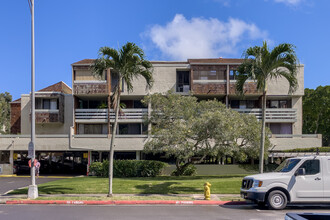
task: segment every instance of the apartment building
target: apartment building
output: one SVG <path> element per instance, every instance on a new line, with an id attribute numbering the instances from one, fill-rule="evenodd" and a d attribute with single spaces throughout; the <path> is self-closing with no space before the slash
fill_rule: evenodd
<path id="1" fill-rule="evenodd" d="M 93 75 L 90 68 L 94 60 L 90 59 L 85 59 L 72 64 L 72 89 L 62 82 L 53 85 L 41 90 L 36 93 L 36 149 L 39 159 L 46 161 L 51 169 L 55 165 L 61 169 L 76 171 L 86 170 L 86 164 L 92 161 L 100 161 L 107 158 L 110 144 L 110 127 L 114 120 L 114 111 L 108 107 L 108 102 L 114 86 L 120 85 L 122 89 L 121 101 L 124 108 L 120 114 L 115 146 L 115 159 L 140 159 L 146 157 L 142 152 L 144 145 L 148 138 L 148 127 L 142 122 L 150 110 L 147 106 L 142 105 L 141 101 L 146 94 L 165 93 L 170 89 L 181 95 L 195 95 L 199 100 L 210 99 L 216 99 L 222 102 L 227 106 L 243 114 L 252 114 L 261 120 L 261 93 L 257 90 L 255 81 L 248 81 L 244 87 L 245 97 L 237 95 L 235 90 L 236 70 L 243 60 L 239 59 L 218 59 L 190 59 L 182 62 L 156 61 L 152 62 L 154 68 L 153 72 L 154 84 L 152 88 L 148 88 L 143 78 L 133 81 L 134 91 L 128 93 L 124 82 L 119 82 L 109 70 L 99 77 Z M 304 93 L 304 65 L 298 65 L 298 78 L 299 88 L 292 94 L 288 94 L 289 85 L 285 79 L 272 80 L 268 82 L 268 93 L 266 115 L 266 123 L 273 133 L 271 141 L 274 146 L 270 151 L 274 152 L 294 148 L 321 147 L 321 135 L 302 135 L 302 97 Z M 0 161 L 8 167 L 12 166 L 15 160 L 21 160 L 26 156 L 30 129 L 30 106 L 29 95 L 22 95 L 20 100 L 12 101 L 11 129 L 12 135 L 0 135 Z"/>

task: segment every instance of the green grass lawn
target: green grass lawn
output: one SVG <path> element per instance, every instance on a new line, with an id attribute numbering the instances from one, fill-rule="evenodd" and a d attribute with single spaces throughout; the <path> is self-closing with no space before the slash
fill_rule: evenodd
<path id="1" fill-rule="evenodd" d="M 211 189 L 211 193 L 220 194 L 234 194 L 239 193 L 242 179 L 245 175 L 224 175 L 222 176 L 204 176 L 182 177 L 163 176 L 159 177 L 141 178 L 114 178 L 113 183 L 113 193 L 116 194 L 203 194 L 203 184 L 208 181 L 212 184 Z M 63 179 L 38 185 L 39 194 L 104 194 L 108 193 L 108 178 L 88 177 L 76 177 L 78 178 Z M 11 192 L 11 194 L 27 194 L 27 189 L 21 189 Z"/>

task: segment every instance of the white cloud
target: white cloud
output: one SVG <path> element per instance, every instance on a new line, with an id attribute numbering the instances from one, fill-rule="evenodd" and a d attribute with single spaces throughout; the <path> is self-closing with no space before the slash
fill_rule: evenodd
<path id="1" fill-rule="evenodd" d="M 166 57 L 177 60 L 184 60 L 188 58 L 206 58 L 233 55 L 237 55 L 237 50 L 240 44 L 247 40 L 255 40 L 259 39 L 266 40 L 268 35 L 267 32 L 259 29 L 255 24 L 246 22 L 239 19 L 231 18 L 226 22 L 213 18 L 206 19 L 204 18 L 193 18 L 190 20 L 186 19 L 183 15 L 177 14 L 172 21 L 163 26 L 159 25 L 151 26 L 147 33 L 146 33 L 153 43 L 162 53 Z"/>
<path id="2" fill-rule="evenodd" d="M 280 3 L 284 3 L 291 6 L 296 6 L 302 2 L 302 0 L 275 0 L 275 2 Z"/>

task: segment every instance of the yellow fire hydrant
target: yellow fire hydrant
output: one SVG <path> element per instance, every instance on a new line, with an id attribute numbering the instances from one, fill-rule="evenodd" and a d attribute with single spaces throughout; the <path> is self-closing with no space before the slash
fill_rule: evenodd
<path id="1" fill-rule="evenodd" d="M 211 184 L 209 182 L 205 182 L 207 183 L 204 183 L 204 194 L 205 198 L 203 199 L 207 200 L 210 200 L 211 193 L 210 188 Z"/>

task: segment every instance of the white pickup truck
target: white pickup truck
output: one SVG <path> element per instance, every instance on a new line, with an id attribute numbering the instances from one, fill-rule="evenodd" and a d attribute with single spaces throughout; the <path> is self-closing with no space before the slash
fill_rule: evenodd
<path id="1" fill-rule="evenodd" d="M 272 209 L 284 209 L 288 203 L 323 203 L 330 202 L 330 156 L 307 156 L 305 157 L 300 157 L 290 158 L 286 160 L 273 172 L 247 176 L 242 180 L 241 196 L 246 199 L 251 200 L 261 206 L 267 204 Z"/>

